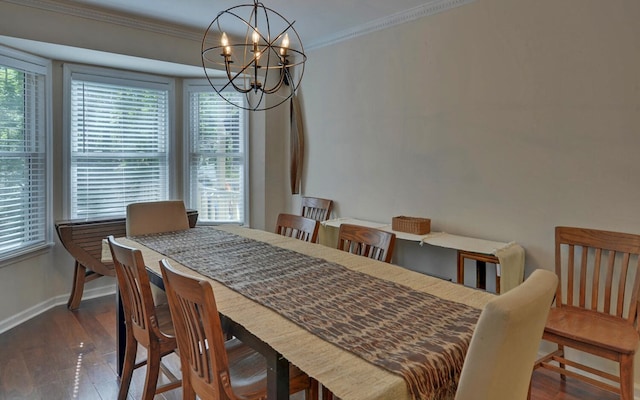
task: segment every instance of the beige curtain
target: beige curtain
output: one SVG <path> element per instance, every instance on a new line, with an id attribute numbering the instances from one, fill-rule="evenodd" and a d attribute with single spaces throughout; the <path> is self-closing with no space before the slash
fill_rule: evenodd
<path id="1" fill-rule="evenodd" d="M 290 172 L 291 194 L 299 194 L 301 185 L 304 154 L 304 132 L 301 112 L 297 95 L 295 95 L 291 98 L 290 107 Z"/>

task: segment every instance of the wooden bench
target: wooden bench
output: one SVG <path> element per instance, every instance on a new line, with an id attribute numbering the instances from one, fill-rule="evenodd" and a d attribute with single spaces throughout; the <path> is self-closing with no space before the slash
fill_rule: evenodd
<path id="1" fill-rule="evenodd" d="M 68 309 L 73 310 L 78 308 L 82 298 L 85 283 L 104 276 L 116 276 L 112 263 L 102 263 L 102 240 L 111 235 L 122 237 L 126 235 L 126 218 L 121 218 L 86 221 L 71 220 L 67 221 L 59 221 L 55 224 L 58 237 L 65 248 L 75 259 L 73 283 L 70 296 L 67 305 Z M 198 215 L 197 210 L 187 210 L 190 227 L 195 227 Z"/>

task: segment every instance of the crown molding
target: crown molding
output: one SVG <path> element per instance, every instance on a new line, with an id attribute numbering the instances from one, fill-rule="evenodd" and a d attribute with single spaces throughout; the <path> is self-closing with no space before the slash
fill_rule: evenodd
<path id="1" fill-rule="evenodd" d="M 185 26 L 136 17 L 132 17 L 125 14 L 63 1 L 45 0 L 3 0 L 6 2 L 19 5 L 94 20 L 171 36 L 189 40 L 201 41 L 203 32 Z M 421 18 L 443 12 L 476 1 L 474 0 L 427 0 L 427 2 L 417 7 L 357 26 L 353 28 L 336 33 L 305 46 L 308 51 L 331 45 L 347 40 Z"/>
<path id="2" fill-rule="evenodd" d="M 111 11 L 107 11 L 102 9 L 63 1 L 43 0 L 4 0 L 5 2 L 14 4 L 58 13 L 118 25 L 125 27 L 143 30 L 189 40 L 201 41 L 203 32 L 195 29 L 175 24 L 137 17 L 132 17 L 125 14 Z"/>
<path id="3" fill-rule="evenodd" d="M 350 29 L 343 31 L 309 44 L 305 49 L 312 50 L 331 45 L 360 36 L 364 35 L 405 23 L 424 17 L 432 15 L 446 11 L 476 1 L 474 0 L 428 0 L 426 3 L 414 8 L 366 23 Z"/>

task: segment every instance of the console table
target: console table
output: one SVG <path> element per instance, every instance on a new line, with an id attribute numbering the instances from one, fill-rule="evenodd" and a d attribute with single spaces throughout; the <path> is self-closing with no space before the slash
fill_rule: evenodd
<path id="1" fill-rule="evenodd" d="M 392 230 L 390 223 L 380 223 L 350 218 L 338 218 L 322 222 L 319 234 L 319 242 L 330 247 L 336 247 L 337 241 L 338 229 L 342 223 L 354 224 L 371 227 L 395 233 L 397 239 L 416 242 L 421 246 L 425 244 L 457 250 L 457 283 L 464 283 L 464 260 L 468 259 L 476 261 L 478 272 L 476 282 L 478 287 L 486 288 L 485 275 L 486 262 L 496 264 L 496 293 L 504 293 L 522 283 L 524 276 L 524 249 L 514 242 L 499 242 L 450 234 L 443 232 L 433 232 L 423 235 L 418 235 Z"/>
<path id="2" fill-rule="evenodd" d="M 109 235 L 117 237 L 126 236 L 126 217 L 108 219 L 82 220 L 67 220 L 55 222 L 56 231 L 62 244 L 75 260 L 73 284 L 67 306 L 71 311 L 78 308 L 82 299 L 85 283 L 103 276 L 115 277 L 115 272 L 111 263 L 105 263 L 101 260 L 103 249 L 102 241 Z M 198 217 L 198 211 L 189 209 L 187 213 L 190 227 L 195 227 Z"/>

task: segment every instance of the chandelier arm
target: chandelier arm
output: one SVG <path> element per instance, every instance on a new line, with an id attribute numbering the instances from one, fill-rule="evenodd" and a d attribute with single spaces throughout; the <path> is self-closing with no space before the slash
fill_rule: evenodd
<path id="1" fill-rule="evenodd" d="M 279 74 L 280 76 L 278 83 L 272 87 L 268 89 L 265 87 L 262 91 L 266 94 L 273 94 L 279 91 L 279 90 L 282 86 L 284 82 L 284 71 L 283 71 Z M 266 83 L 265 81 L 265 85 L 266 87 Z"/>
<path id="2" fill-rule="evenodd" d="M 235 84 L 235 79 L 240 75 L 238 74 L 237 73 L 235 77 L 232 77 L 228 68 L 225 68 L 228 80 L 229 80 L 226 84 L 222 86 L 221 91 L 225 90 L 230 84 L 237 92 L 244 93 L 246 93 L 251 90 L 251 88 L 247 89 L 240 87 Z"/>
<path id="3" fill-rule="evenodd" d="M 230 70 L 227 63 L 225 63 L 225 68 L 227 75 L 228 79 L 232 82 L 248 69 L 252 64 L 257 65 L 257 61 L 258 61 L 255 55 L 254 56 L 250 62 L 240 68 L 240 70 L 232 77 L 231 78 Z M 232 83 L 235 89 L 236 85 Z"/>

